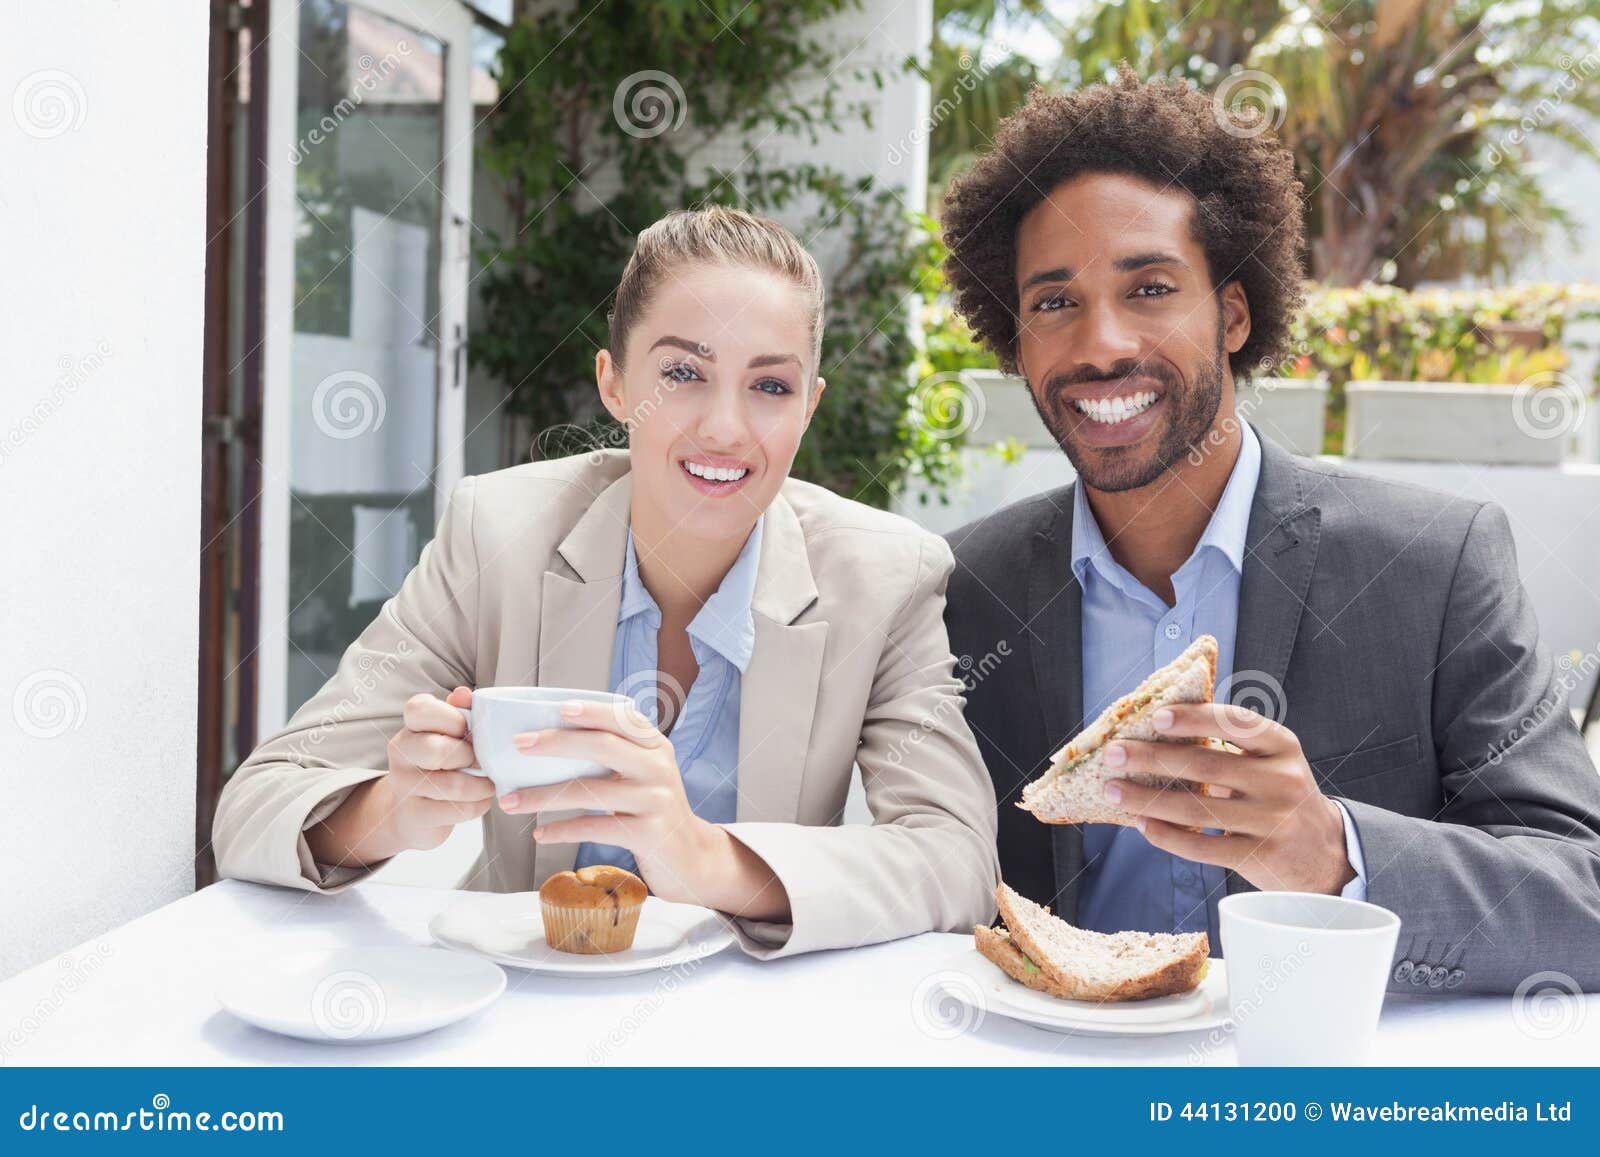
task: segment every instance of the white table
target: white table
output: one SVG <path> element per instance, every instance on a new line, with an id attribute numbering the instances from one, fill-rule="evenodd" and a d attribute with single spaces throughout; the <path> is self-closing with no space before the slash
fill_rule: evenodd
<path id="1" fill-rule="evenodd" d="M 387 1044 L 321 1045 L 280 1038 L 243 1024 L 221 1010 L 212 995 L 214 979 L 231 963 L 301 949 L 356 944 L 428 944 L 428 920 L 463 894 L 367 882 L 333 897 L 225 880 L 0 983 L 0 1063 L 147 1065 L 303 1064 L 550 1065 L 818 1064 L 973 1065 L 1234 1063 L 1231 1041 L 1207 1047 L 1205 1034 L 1123 1039 L 1060 1035 L 1019 1024 L 993 1013 L 955 1036 L 928 1031 L 930 1016 L 914 1006 L 918 989 L 970 943 L 969 936 L 931 934 L 883 945 L 759 963 L 733 949 L 686 970 L 607 980 L 564 979 L 508 970 L 509 986 L 497 1003 L 473 1018 L 420 1038 Z M 1558 1010 L 1560 1033 L 1547 1038 L 1518 1024 L 1509 997 L 1390 997 L 1383 1015 L 1376 1063 L 1408 1065 L 1592 1065 L 1600 1055 L 1600 996 L 1577 998 Z"/>

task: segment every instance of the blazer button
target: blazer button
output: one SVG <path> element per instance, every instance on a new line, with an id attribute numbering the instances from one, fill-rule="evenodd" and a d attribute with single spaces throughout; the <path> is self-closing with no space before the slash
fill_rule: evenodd
<path id="1" fill-rule="evenodd" d="M 1443 987 L 1447 979 L 1448 971 L 1443 965 L 1432 968 L 1428 981 L 1428 988 L 1437 990 Z"/>
<path id="2" fill-rule="evenodd" d="M 1444 982 L 1444 986 L 1448 989 L 1454 989 L 1460 986 L 1464 981 L 1466 974 L 1464 969 L 1458 968 L 1449 973 Z"/>
<path id="3" fill-rule="evenodd" d="M 1410 976 L 1410 982 L 1413 987 L 1421 987 L 1426 985 L 1431 974 L 1432 970 L 1429 966 L 1419 963 Z"/>
<path id="4" fill-rule="evenodd" d="M 1393 974 L 1393 980 L 1398 983 L 1403 983 L 1411 976 L 1415 966 L 1413 962 L 1408 959 L 1403 959 L 1396 967 Z"/>

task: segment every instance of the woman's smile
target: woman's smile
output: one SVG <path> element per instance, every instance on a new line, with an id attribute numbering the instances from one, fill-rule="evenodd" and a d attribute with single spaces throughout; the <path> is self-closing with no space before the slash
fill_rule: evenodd
<path id="1" fill-rule="evenodd" d="M 725 459 L 704 455 L 696 455 L 679 460 L 679 470 L 691 486 L 703 495 L 718 497 L 731 494 L 741 489 L 754 473 L 753 469 L 746 463 L 731 459 Z"/>

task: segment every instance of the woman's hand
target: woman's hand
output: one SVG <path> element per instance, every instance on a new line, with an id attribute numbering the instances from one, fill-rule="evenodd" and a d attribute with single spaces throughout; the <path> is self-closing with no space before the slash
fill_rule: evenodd
<path id="1" fill-rule="evenodd" d="M 660 898 L 698 904 L 750 918 L 783 922 L 789 919 L 789 902 L 784 888 L 764 861 L 720 826 L 701 819 L 690 808 L 671 741 L 630 704 L 620 710 L 605 702 L 577 701 L 562 704 L 561 712 L 570 727 L 525 732 L 513 740 L 522 753 L 592 760 L 613 769 L 610 777 L 581 779 L 508 793 L 499 803 L 506 813 L 520 814 L 569 809 L 589 809 L 610 813 L 575 817 L 535 827 L 533 837 L 542 843 L 596 842 L 624 847 L 632 853 L 647 884 Z"/>
<path id="2" fill-rule="evenodd" d="M 325 821 L 306 833 L 315 860 L 332 865 L 363 865 L 378 862 L 405 850 L 429 850 L 443 843 L 455 825 L 481 817 L 490 808 L 495 790 L 490 780 L 458 770 L 476 764 L 474 749 L 466 736 L 465 722 L 457 708 L 471 707 L 471 690 L 457 686 L 444 701 L 426 692 L 408 698 L 403 710 L 403 728 L 388 741 L 388 774 L 360 785 Z"/>

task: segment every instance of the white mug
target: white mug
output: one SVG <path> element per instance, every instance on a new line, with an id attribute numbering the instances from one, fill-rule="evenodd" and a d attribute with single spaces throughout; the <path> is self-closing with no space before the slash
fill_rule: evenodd
<path id="1" fill-rule="evenodd" d="M 610 774 L 610 767 L 587 760 L 546 755 L 524 754 L 515 747 L 513 737 L 528 731 L 577 726 L 560 715 L 561 703 L 572 700 L 608 703 L 619 711 L 634 705 L 628 696 L 589 690 L 531 687 L 488 687 L 474 690 L 470 709 L 457 709 L 463 716 L 480 766 L 459 769 L 473 775 L 490 777 L 499 795 L 524 788 L 542 786 L 579 778 L 596 778 Z"/>
<path id="2" fill-rule="evenodd" d="M 1265 891 L 1231 894 L 1218 902 L 1219 926 L 1239 1063 L 1247 1065 L 1346 1065 L 1366 1063 L 1373 1044 L 1401 923 L 1395 912 L 1370 903 L 1321 894 Z"/>

